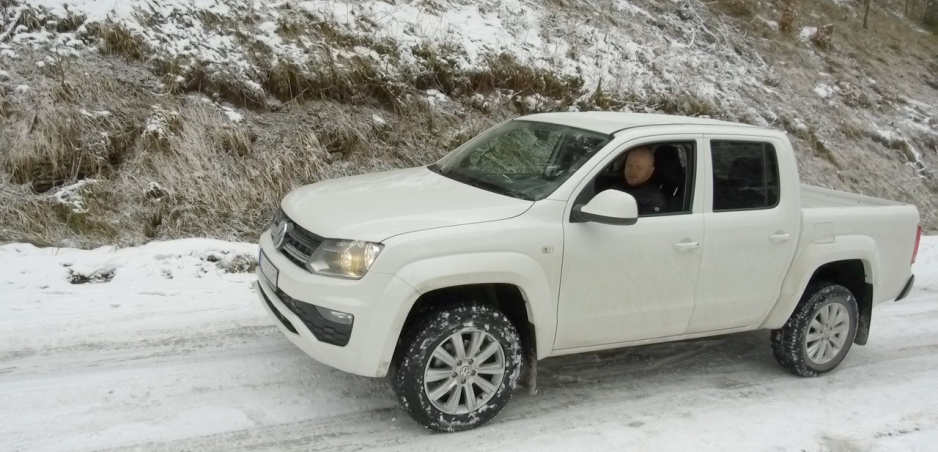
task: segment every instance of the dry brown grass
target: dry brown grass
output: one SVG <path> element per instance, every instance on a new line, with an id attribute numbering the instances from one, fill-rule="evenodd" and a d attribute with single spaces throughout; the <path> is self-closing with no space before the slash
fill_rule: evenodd
<path id="1" fill-rule="evenodd" d="M 182 123 L 182 119 L 177 111 L 171 110 L 167 110 L 158 105 L 153 105 L 151 114 L 147 117 L 141 137 L 142 141 L 141 145 L 144 151 L 158 151 L 167 152 L 170 148 L 170 142 L 169 138 L 180 130 Z"/>
<path id="2" fill-rule="evenodd" d="M 779 32 L 788 33 L 793 30 L 797 13 L 795 0 L 780 0 L 780 16 L 778 21 L 779 25 Z"/>
<path id="3" fill-rule="evenodd" d="M 716 1 L 706 3 L 709 7 L 714 8 L 718 11 L 729 16 L 744 19 L 750 18 L 753 16 L 757 1 L 749 0 L 716 0 Z"/>
<path id="4" fill-rule="evenodd" d="M 88 27 L 88 35 L 99 38 L 99 43 L 102 53 L 109 55 L 119 55 L 134 60 L 143 60 L 149 51 L 146 44 L 123 25 L 110 21 L 103 21 L 105 22 L 95 23 Z"/>
<path id="5" fill-rule="evenodd" d="M 157 143 L 141 136 L 122 163 L 79 191 L 85 208 L 80 211 L 59 203 L 47 194 L 35 193 L 27 185 L 13 184 L 2 171 L 0 182 L 0 241 L 27 241 L 43 245 L 94 246 L 104 244 L 138 244 L 149 240 L 188 237 L 211 237 L 235 240 L 253 240 L 269 224 L 270 214 L 283 196 L 292 189 L 305 184 L 340 176 L 430 163 L 491 124 L 508 116 L 510 112 L 497 110 L 487 115 L 455 115 L 431 108 L 421 99 L 403 102 L 397 112 L 325 101 L 289 105 L 281 111 L 270 113 L 259 129 L 253 124 L 232 124 L 216 105 L 192 96 L 164 102 L 160 109 L 146 109 L 140 124 L 157 116 L 179 118 L 177 125 L 167 125 Z M 383 116 L 390 124 L 375 124 L 372 115 Z"/>
<path id="6" fill-rule="evenodd" d="M 728 5 L 731 12 L 737 16 L 750 17 L 753 13 L 753 0 L 729 0 Z"/>
<path id="7" fill-rule="evenodd" d="M 139 96 L 124 91 L 109 78 L 99 76 L 99 71 L 83 65 L 77 68 L 67 68 L 68 80 L 45 79 L 42 84 L 24 96 L 21 105 L 13 105 L 7 109 L 20 111 L 17 119 L 9 122 L 0 133 L 0 138 L 9 145 L 0 157 L 0 165 L 14 184 L 28 184 L 37 192 L 43 192 L 72 180 L 88 178 L 107 178 L 124 159 L 139 135 L 142 111 Z M 101 109 L 104 104 L 108 109 L 106 113 Z"/>
<path id="8" fill-rule="evenodd" d="M 470 93 L 488 93 L 496 89 L 506 89 L 522 95 L 529 95 L 536 94 L 555 99 L 568 103 L 578 96 L 583 87 L 583 82 L 581 78 L 559 76 L 550 71 L 536 68 L 521 63 L 509 54 L 489 55 L 486 59 L 487 69 L 469 74 L 471 89 Z"/>
<path id="9" fill-rule="evenodd" d="M 253 151 L 253 141 L 250 133 L 241 127 L 231 126 L 226 125 L 215 132 L 214 140 L 220 144 L 222 149 L 227 153 L 242 157 L 248 156 Z"/>
<path id="10" fill-rule="evenodd" d="M 9 101 L 8 101 L 4 92 L 0 90 L 0 127 L 4 124 L 10 113 Z"/>
<path id="11" fill-rule="evenodd" d="M 823 50 L 830 50 L 833 45 L 834 24 L 828 24 L 817 28 L 817 30 L 811 37 L 811 41 L 819 48 Z"/>
<path id="12" fill-rule="evenodd" d="M 269 106 L 264 92 L 256 90 L 242 81 L 238 76 L 219 70 L 211 71 L 201 65 L 196 65 L 182 74 L 174 73 L 167 73 L 174 76 L 181 76 L 183 80 L 180 92 L 195 92 L 208 94 L 239 106 L 263 111 Z"/>

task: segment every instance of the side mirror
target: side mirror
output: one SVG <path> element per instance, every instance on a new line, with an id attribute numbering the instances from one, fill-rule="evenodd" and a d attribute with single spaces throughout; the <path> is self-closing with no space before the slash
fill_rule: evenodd
<path id="1" fill-rule="evenodd" d="M 574 206 L 573 211 L 574 217 L 583 221 L 614 225 L 632 225 L 636 223 L 638 218 L 638 209 L 636 200 L 632 195 L 616 190 L 610 189 L 602 192 L 593 197 L 587 204 Z"/>

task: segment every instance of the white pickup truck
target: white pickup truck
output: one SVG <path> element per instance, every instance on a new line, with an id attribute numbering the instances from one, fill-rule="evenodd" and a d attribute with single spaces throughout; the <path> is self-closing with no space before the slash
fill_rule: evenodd
<path id="1" fill-rule="evenodd" d="M 533 388 L 537 360 L 553 356 L 770 328 L 771 350 L 782 367 L 800 376 L 815 376 L 832 370 L 842 361 L 853 343 L 866 344 L 875 304 L 905 297 L 913 284 L 912 268 L 921 232 L 918 210 L 912 205 L 801 185 L 792 146 L 783 133 L 753 126 L 704 119 L 656 115 L 592 112 L 535 114 L 504 122 L 477 136 L 432 165 L 324 181 L 300 188 L 285 196 L 272 228 L 260 238 L 257 292 L 264 307 L 291 342 L 322 363 L 347 372 L 370 377 L 387 377 L 403 409 L 425 427 L 445 431 L 469 430 L 491 420 L 505 406 L 520 380 Z M 621 183 L 628 152 L 641 148 L 653 151 L 653 174 L 643 185 L 666 199 L 665 209 L 640 215 L 638 202 Z"/>

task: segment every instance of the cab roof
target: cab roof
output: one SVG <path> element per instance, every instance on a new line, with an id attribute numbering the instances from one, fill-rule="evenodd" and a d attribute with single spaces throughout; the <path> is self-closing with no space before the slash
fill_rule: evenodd
<path id="1" fill-rule="evenodd" d="M 705 125 L 738 127 L 754 129 L 759 128 L 751 125 L 717 120 L 673 115 L 593 111 L 594 112 L 563 112 L 534 114 L 517 118 L 515 120 L 545 122 L 593 131 L 609 135 L 625 129 L 646 126 L 683 125 Z"/>

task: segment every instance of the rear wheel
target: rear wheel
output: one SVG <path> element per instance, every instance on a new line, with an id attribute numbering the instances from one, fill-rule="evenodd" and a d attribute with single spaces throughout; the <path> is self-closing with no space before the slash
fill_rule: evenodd
<path id="1" fill-rule="evenodd" d="M 789 371 L 799 376 L 812 377 L 831 371 L 841 363 L 847 354 L 856 336 L 858 321 L 858 312 L 856 300 L 852 293 L 841 285 L 830 283 L 823 283 L 810 287 L 805 293 L 799 305 L 783 328 L 772 331 L 771 338 L 773 354 L 778 362 Z"/>
<path id="2" fill-rule="evenodd" d="M 508 402 L 518 382 L 522 360 L 520 341 L 516 329 L 501 312 L 486 306 L 470 304 L 462 304 L 443 310 L 431 311 L 408 331 L 389 373 L 390 382 L 403 409 L 419 423 L 431 429 L 449 432 L 467 430 L 480 426 L 495 417 Z"/>

